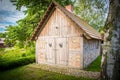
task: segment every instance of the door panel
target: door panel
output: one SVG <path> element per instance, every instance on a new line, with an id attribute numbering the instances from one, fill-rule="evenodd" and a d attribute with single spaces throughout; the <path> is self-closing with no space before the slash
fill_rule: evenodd
<path id="1" fill-rule="evenodd" d="M 55 64 L 57 64 L 60 65 L 58 64 L 63 65 L 67 65 L 68 56 L 67 51 L 67 43 L 66 38 L 48 38 L 47 41 L 47 48 L 46 59 L 48 64 L 52 64 L 50 63 Z"/>
<path id="2" fill-rule="evenodd" d="M 46 57 L 46 39 L 42 38 L 44 37 L 39 37 L 37 41 L 37 47 L 36 45 L 37 49 L 37 59 L 38 63 L 45 63 L 46 61 L 45 57 L 46 59 L 45 55 Z M 39 45 L 38 46 L 38 44 L 39 44 Z"/>
<path id="3" fill-rule="evenodd" d="M 55 63 L 55 49 L 54 51 L 55 47 L 55 42 L 54 38 L 48 38 L 47 41 L 47 54 L 46 55 L 47 63 Z"/>
<path id="4" fill-rule="evenodd" d="M 67 55 L 67 45 L 66 38 L 58 38 L 54 39 L 56 40 L 56 64 L 68 65 L 67 64 L 67 58 L 68 60 Z"/>

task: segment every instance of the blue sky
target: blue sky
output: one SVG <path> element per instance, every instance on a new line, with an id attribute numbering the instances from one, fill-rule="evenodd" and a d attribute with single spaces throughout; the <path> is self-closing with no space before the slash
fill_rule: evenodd
<path id="1" fill-rule="evenodd" d="M 12 25 L 16 25 L 16 21 L 18 21 L 20 19 L 24 18 L 25 16 L 23 12 L 26 8 L 24 7 L 22 7 L 21 11 L 16 10 L 16 6 L 12 5 L 13 4 L 9 1 L 11 0 L 0 0 L 0 32 L 4 32 L 6 27 L 7 26 Z"/>

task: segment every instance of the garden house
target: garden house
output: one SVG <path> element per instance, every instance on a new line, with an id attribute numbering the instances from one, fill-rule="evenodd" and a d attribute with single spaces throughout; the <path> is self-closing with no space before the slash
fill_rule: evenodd
<path id="1" fill-rule="evenodd" d="M 71 5 L 66 6 L 65 8 L 55 2 L 52 2 L 49 6 L 44 16 L 38 24 L 37 27 L 36 27 L 31 39 L 36 41 L 36 62 L 39 64 L 44 64 L 65 66 L 82 69 L 87 66 L 93 61 L 100 55 L 101 37 L 99 33 L 92 27 L 86 22 L 77 16 L 73 13 L 73 9 Z"/>

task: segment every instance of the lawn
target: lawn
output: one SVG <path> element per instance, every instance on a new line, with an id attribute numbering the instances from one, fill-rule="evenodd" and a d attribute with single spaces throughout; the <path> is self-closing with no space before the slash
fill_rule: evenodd
<path id="1" fill-rule="evenodd" d="M 0 80 L 96 80 L 94 79 L 80 77 L 78 77 L 67 75 L 65 75 L 53 72 L 42 70 L 39 68 L 32 67 L 30 66 L 34 64 L 31 64 L 17 68 L 2 72 L 0 72 Z"/>
<path id="2" fill-rule="evenodd" d="M 91 71 L 95 71 L 99 72 L 101 70 L 100 66 L 101 64 L 101 60 L 102 56 L 101 55 L 97 57 L 96 60 L 92 62 L 89 66 L 84 69 L 84 70 Z"/>

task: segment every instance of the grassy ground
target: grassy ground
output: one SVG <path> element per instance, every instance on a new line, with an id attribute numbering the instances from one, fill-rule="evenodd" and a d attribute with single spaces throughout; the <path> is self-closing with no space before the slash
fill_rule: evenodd
<path id="1" fill-rule="evenodd" d="M 0 72 L 0 80 L 94 80 L 94 79 L 79 77 L 77 77 L 65 75 L 53 72 L 49 72 L 49 71 L 42 70 L 39 68 L 37 68 L 31 67 L 29 66 L 34 64 L 31 64 L 24 66 L 14 69 L 8 71 Z"/>
<path id="2" fill-rule="evenodd" d="M 92 71 L 98 71 L 99 73 L 100 69 L 101 61 L 102 56 L 98 56 L 98 58 L 94 61 L 87 67 L 83 70 Z"/>

